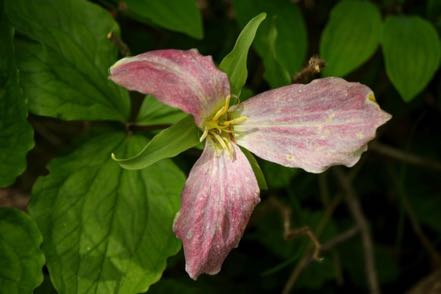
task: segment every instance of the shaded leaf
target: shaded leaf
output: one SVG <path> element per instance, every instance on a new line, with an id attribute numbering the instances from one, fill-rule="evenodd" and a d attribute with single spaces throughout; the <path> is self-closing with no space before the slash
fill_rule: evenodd
<path id="1" fill-rule="evenodd" d="M 242 30 L 237 39 L 233 49 L 229 54 L 225 56 L 219 66 L 220 69 L 227 73 L 230 83 L 232 94 L 239 96 L 242 88 L 245 85 L 248 74 L 247 67 L 247 62 L 248 52 L 254 39 L 257 30 L 262 22 L 266 17 L 266 13 L 261 13 L 249 21 Z"/>
<path id="2" fill-rule="evenodd" d="M 254 46 L 258 54 L 263 60 L 266 70 L 268 70 L 269 64 L 276 62 L 286 70 L 291 76 L 299 70 L 303 64 L 306 56 L 307 48 L 307 35 L 306 28 L 303 17 L 299 9 L 292 1 L 286 0 L 274 0 L 270 1 L 264 0 L 234 0 L 233 3 L 235 13 L 240 24 L 244 25 L 248 19 L 261 12 L 266 12 L 269 19 L 276 19 L 272 22 L 268 21 L 263 23 L 256 35 Z M 274 44 L 269 45 L 271 25 L 274 21 L 277 33 L 277 37 Z M 274 46 L 275 53 L 272 51 L 271 46 Z"/>
<path id="3" fill-rule="evenodd" d="M 146 144 L 142 150 L 132 157 L 125 159 L 119 159 L 112 153 L 112 158 L 119 163 L 121 167 L 131 170 L 143 169 L 163 159 L 173 157 L 190 148 L 194 147 L 200 142 L 199 139 L 200 135 L 199 130 L 196 126 L 192 117 L 188 116 L 174 125 L 160 132 L 150 141 Z"/>
<path id="4" fill-rule="evenodd" d="M 241 148 L 242 151 L 245 155 L 249 162 L 251 166 L 257 181 L 258 185 L 261 190 L 267 190 L 268 188 L 267 182 L 263 173 L 256 159 L 253 154 L 246 149 L 245 148 Z"/>
<path id="5" fill-rule="evenodd" d="M 273 17 L 270 27 L 269 27 L 266 41 L 266 45 L 268 50 L 267 56 L 263 60 L 265 70 L 264 75 L 265 80 L 269 83 L 272 88 L 276 88 L 285 85 L 289 84 L 291 81 L 291 77 L 289 72 L 287 68 L 280 63 L 277 58 L 277 54 L 276 47 L 278 35 L 276 23 L 277 21 L 277 17 Z"/>
<path id="6" fill-rule="evenodd" d="M 366 280 L 365 267 L 363 255 L 363 251 L 360 238 L 353 238 L 340 245 L 341 246 L 337 249 L 340 254 L 343 267 L 348 273 L 352 279 L 357 285 L 366 286 Z M 377 271 L 378 278 L 381 283 L 387 283 L 393 281 L 398 277 L 399 271 L 398 264 L 393 254 L 389 251 L 387 247 L 379 245 L 376 245 L 374 249 L 375 262 Z"/>
<path id="7" fill-rule="evenodd" d="M 381 15 L 379 9 L 373 4 L 367 1 L 343 1 L 335 5 L 331 12 L 330 17 L 321 37 L 320 46 L 320 57 L 326 61 L 326 66 L 323 72 L 325 76 L 344 76 L 358 67 L 371 57 L 376 50 L 379 43 L 382 25 Z"/>
<path id="8" fill-rule="evenodd" d="M 141 20 L 147 20 L 167 29 L 188 34 L 193 37 L 200 39 L 203 37 L 202 17 L 198 8 L 196 5 L 196 0 L 169 0 L 165 1 L 161 0 L 126 0 L 125 2 L 131 15 Z"/>
<path id="9" fill-rule="evenodd" d="M 118 26 L 109 13 L 98 6 L 87 1 L 69 0 L 62 1 L 54 0 L 39 1 L 35 0 L 6 0 L 7 12 L 13 24 L 19 32 L 24 34 L 36 42 L 21 42 L 17 47 L 22 84 L 25 95 L 29 100 L 30 111 L 36 114 L 71 120 L 77 119 L 94 120 L 107 119 L 127 121 L 129 113 L 129 98 L 127 92 L 107 79 L 108 69 L 115 61 L 117 52 L 115 47 L 107 37 L 109 33 L 119 34 Z"/>
<path id="10" fill-rule="evenodd" d="M 144 125 L 154 125 L 169 124 L 173 124 L 184 118 L 186 114 L 178 109 L 171 107 L 160 102 L 150 95 L 147 95 L 144 100 L 139 111 L 136 121 L 137 124 Z"/>
<path id="11" fill-rule="evenodd" d="M 423 90 L 432 78 L 434 73 L 438 69 L 441 57 L 441 43 L 438 35 L 431 23 L 419 17 L 413 16 L 391 16 L 386 19 L 383 29 L 382 45 L 387 75 L 402 97 L 404 101 L 410 101 Z"/>
<path id="12" fill-rule="evenodd" d="M 0 208 L 0 259 L 1 263 L 0 272 L 0 293 L 31 293 L 43 280 L 42 268 L 44 264 L 44 256 L 40 249 L 40 246 L 43 240 L 41 235 L 34 221 L 26 214 L 16 209 L 8 208 Z"/>
<path id="13" fill-rule="evenodd" d="M 172 233 L 172 223 L 179 206 L 179 195 L 184 183 L 183 175 L 172 162 L 166 160 L 141 171 L 126 171 L 111 160 L 110 153 L 115 152 L 120 156 L 129 156 L 145 144 L 145 139 L 137 136 L 126 138 L 122 133 L 103 133 L 85 142 L 74 152 L 61 158 L 53 160 L 49 165 L 49 175 L 38 179 L 34 187 L 30 209 L 31 215 L 36 219 L 45 239 L 43 250 L 47 258 L 47 264 L 52 282 L 59 293 L 138 293 L 147 290 L 150 285 L 159 279 L 166 265 L 166 259 L 177 252 L 181 246 Z"/>
<path id="14" fill-rule="evenodd" d="M 268 161 L 263 161 L 262 166 L 263 172 L 266 176 L 269 187 L 275 189 L 286 187 L 288 187 L 290 183 L 292 178 L 299 172 L 299 170 L 282 166 Z"/>
<path id="15" fill-rule="evenodd" d="M 23 172 L 26 166 L 26 154 L 33 146 L 33 132 L 31 127 L 27 121 L 27 106 L 21 89 L 19 85 L 19 77 L 15 62 L 15 55 L 13 43 L 13 37 L 14 33 L 6 18 L 3 9 L 3 1 L 0 1 L 0 56 L 3 56 L 0 60 L 0 187 L 12 184 L 17 176 Z"/>

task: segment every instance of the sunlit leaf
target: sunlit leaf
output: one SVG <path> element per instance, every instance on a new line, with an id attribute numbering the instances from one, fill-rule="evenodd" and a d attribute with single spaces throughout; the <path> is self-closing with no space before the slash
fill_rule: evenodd
<path id="1" fill-rule="evenodd" d="M 173 124 L 184 118 L 186 114 L 178 109 L 169 106 L 162 103 L 157 100 L 152 96 L 148 95 L 145 98 L 140 108 L 136 121 L 137 124 L 142 125 L 154 125 L 169 124 Z"/>
<path id="2" fill-rule="evenodd" d="M 329 20 L 322 34 L 320 44 L 320 57 L 326 61 L 326 66 L 323 73 L 328 76 L 344 76 L 358 67 L 371 57 L 376 50 L 378 46 L 380 38 L 382 23 L 380 11 L 376 6 L 368 1 L 341 1 L 332 9 Z"/>
<path id="3" fill-rule="evenodd" d="M 36 114 L 71 120 L 78 119 L 96 120 L 103 119 L 121 120 L 126 121 L 129 115 L 129 97 L 126 91 L 108 80 L 108 68 L 115 62 L 117 55 L 116 47 L 108 38 L 109 32 L 118 36 L 119 30 L 118 26 L 109 13 L 100 7 L 87 1 L 71 0 L 60 1 L 56 0 L 6 0 L 7 13 L 13 24 L 20 33 L 24 34 L 35 42 L 20 42 L 17 46 L 17 52 L 22 84 L 25 95 L 29 100 L 30 111 Z"/>
<path id="4" fill-rule="evenodd" d="M 413 16 L 391 16 L 386 19 L 383 29 L 382 45 L 386 68 L 387 75 L 404 100 L 410 101 L 423 90 L 432 78 L 440 63 L 441 55 L 441 43 L 438 35 L 431 23 L 419 17 Z"/>
<path id="5" fill-rule="evenodd" d="M 10 26 L 3 12 L 3 1 L 0 1 L 0 68 L 0 187 L 9 185 L 13 183 L 17 175 L 23 172 L 26 166 L 26 153 L 33 147 L 33 132 L 31 127 L 26 120 L 27 116 L 27 106 L 21 89 L 19 85 L 19 77 L 15 62 L 15 55 L 13 43 L 13 30 Z"/>
<path id="6" fill-rule="evenodd" d="M 41 235 L 34 221 L 26 214 L 16 209 L 8 208 L 0 208 L 0 260 L 1 264 L 0 271 L 0 293 L 31 293 L 43 280 L 42 268 L 44 264 L 44 257 L 40 247 L 43 240 Z"/>
<path id="7" fill-rule="evenodd" d="M 138 293 L 146 291 L 150 285 L 159 279 L 166 265 L 166 259 L 177 252 L 180 246 L 172 231 L 172 223 L 179 206 L 179 195 L 184 183 L 184 176 L 172 162 L 165 160 L 141 171 L 128 171 L 123 169 L 109 157 L 112 152 L 124 157 L 131 155 L 145 145 L 145 139 L 138 136 L 127 137 L 123 134 L 115 133 L 103 133 L 86 141 L 73 153 L 54 160 L 48 166 L 49 174 L 37 180 L 33 190 L 30 208 L 31 215 L 36 221 L 44 237 L 43 249 L 53 284 L 59 293 Z"/>
<path id="8" fill-rule="evenodd" d="M 112 155 L 113 159 L 120 164 L 123 168 L 131 170 L 143 169 L 163 159 L 173 157 L 190 148 L 196 146 L 199 142 L 200 133 L 194 122 L 192 116 L 188 116 L 170 127 L 164 130 L 159 133 L 140 150 L 137 154 L 129 158 L 125 159 Z"/>
<path id="9" fill-rule="evenodd" d="M 266 17 L 266 13 L 260 13 L 260 14 L 251 19 L 245 26 L 239 35 L 232 50 L 222 61 L 219 66 L 221 70 L 227 73 L 230 83 L 232 94 L 239 95 L 242 88 L 245 84 L 248 75 L 247 62 L 248 52 L 254 39 L 257 30 L 262 22 Z"/>
<path id="10" fill-rule="evenodd" d="M 168 1 L 160 0 L 124 0 L 127 6 L 130 14 L 141 20 L 147 20 L 167 29 L 188 34 L 193 37 L 200 39 L 203 37 L 203 31 L 201 14 L 196 4 L 196 0 L 166 0 Z"/>
<path id="11" fill-rule="evenodd" d="M 233 5 L 235 13 L 240 24 L 243 25 L 253 16 L 261 12 L 266 12 L 268 17 L 271 21 L 264 22 L 256 35 L 254 46 L 257 52 L 262 59 L 266 68 L 268 68 L 268 64 L 276 62 L 281 66 L 292 76 L 301 68 L 305 60 L 307 49 L 307 35 L 306 28 L 302 14 L 298 7 L 292 1 L 286 0 L 234 0 Z M 277 37 L 274 44 L 270 46 L 269 41 L 271 26 L 274 22 L 277 33 Z M 274 49 L 270 48 L 274 45 Z M 282 83 L 279 80 L 278 84 Z"/>

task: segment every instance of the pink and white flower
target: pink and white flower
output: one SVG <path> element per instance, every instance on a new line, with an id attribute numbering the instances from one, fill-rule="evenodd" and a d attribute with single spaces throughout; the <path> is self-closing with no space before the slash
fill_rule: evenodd
<path id="1" fill-rule="evenodd" d="M 174 224 L 174 233 L 182 240 L 186 261 L 186 271 L 194 280 L 202 273 L 215 274 L 219 272 L 222 264 L 228 254 L 239 242 L 254 208 L 259 202 L 259 187 L 249 162 L 238 146 L 244 147 L 263 159 L 286 166 L 300 168 L 313 173 L 319 173 L 334 165 L 353 166 L 367 148 L 367 143 L 375 137 L 376 129 L 390 119 L 390 115 L 380 109 L 371 90 L 367 86 L 332 77 L 315 80 L 308 84 L 294 84 L 265 92 L 236 105 L 231 105 L 230 85 L 226 74 L 217 69 L 210 56 L 201 56 L 197 50 L 157 50 L 120 60 L 110 68 L 110 79 L 128 89 L 154 95 L 159 101 L 191 114 L 202 133 L 201 139 L 206 142 L 203 152 L 191 171 L 182 194 L 182 205 Z"/>

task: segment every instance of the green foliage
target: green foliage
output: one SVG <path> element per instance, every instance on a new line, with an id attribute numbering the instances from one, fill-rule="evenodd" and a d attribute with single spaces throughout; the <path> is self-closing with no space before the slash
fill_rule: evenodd
<path id="1" fill-rule="evenodd" d="M 165 1 L 161 0 L 126 0 L 125 3 L 127 5 L 129 14 L 130 14 L 142 21 L 150 21 L 159 26 L 175 31 L 185 33 L 195 38 L 201 39 L 203 35 L 202 19 L 198 8 L 196 5 L 196 0 L 169 0 Z"/>
<path id="2" fill-rule="evenodd" d="M 286 79 L 286 75 L 281 75 L 279 80 L 274 75 L 274 68 L 280 67 L 291 75 L 297 72 L 303 64 L 306 56 L 307 46 L 307 33 L 303 17 L 299 9 L 292 1 L 286 0 L 274 0 L 270 1 L 262 0 L 234 0 L 233 5 L 239 24 L 244 25 L 248 19 L 261 12 L 266 12 L 270 21 L 266 21 L 258 31 L 254 45 L 259 56 L 263 59 L 263 63 L 266 71 L 270 72 L 264 75 L 267 80 L 273 86 L 289 83 Z M 274 33 L 274 29 L 277 33 L 275 37 Z"/>
<path id="3" fill-rule="evenodd" d="M 131 170 L 142 169 L 146 168 L 163 159 L 173 157 L 190 148 L 196 146 L 199 142 L 200 133 L 194 122 L 193 117 L 188 116 L 172 126 L 160 132 L 149 142 L 145 146 L 142 150 L 132 157 L 125 159 L 119 159 L 114 155 L 112 154 L 113 159 L 120 164 L 121 167 Z"/>
<path id="4" fill-rule="evenodd" d="M 329 20 L 322 34 L 320 44 L 320 57 L 325 60 L 326 66 L 323 73 L 327 76 L 345 76 L 369 59 L 376 50 L 380 39 L 382 23 L 380 12 L 376 6 L 367 1 L 343 1 L 335 5 L 330 14 Z"/>
<path id="5" fill-rule="evenodd" d="M 286 67 L 277 59 L 277 53 L 276 46 L 277 42 L 278 34 L 276 23 L 278 18 L 274 16 L 271 20 L 271 24 L 270 25 L 265 43 L 267 49 L 266 58 L 263 59 L 263 63 L 265 68 L 264 78 L 265 78 L 272 88 L 275 88 L 289 84 L 291 82 L 291 78 L 290 73 Z"/>
<path id="6" fill-rule="evenodd" d="M 244 153 L 248 160 L 252 168 L 255 175 L 260 189 L 263 190 L 267 190 L 268 186 L 264 175 L 256 159 L 253 154 L 244 148 L 241 148 L 242 152 Z"/>
<path id="7" fill-rule="evenodd" d="M 152 96 L 148 95 L 145 98 L 140 108 L 136 121 L 137 124 L 142 125 L 154 125 L 169 124 L 173 124 L 184 118 L 186 114 L 179 110 L 166 105 L 160 102 Z"/>
<path id="8" fill-rule="evenodd" d="M 212 55 L 229 76 L 233 92 L 241 101 L 269 89 L 289 84 L 308 58 L 318 52 L 328 62 L 323 74 L 344 76 L 350 81 L 361 81 L 374 91 L 381 107 L 393 114 L 393 119 L 378 132 L 376 141 L 389 144 L 393 154 L 384 154 L 373 144 L 348 176 L 372 233 L 376 271 L 382 292 L 406 292 L 431 269 L 433 254 L 427 247 L 440 251 L 441 230 L 440 165 L 441 133 L 440 128 L 441 87 L 440 58 L 441 7 L 438 0 L 416 1 L 395 0 L 354 1 L 235 0 L 231 1 L 161 0 L 4 0 L 5 8 L 0 4 L 0 185 L 0 206 L 24 207 L 32 188 L 29 215 L 14 209 L 0 207 L 0 293 L 110 293 L 133 294 L 147 291 L 156 293 L 280 293 L 299 261 L 308 254 L 311 242 L 305 235 L 284 241 L 285 215 L 289 215 L 291 229 L 309 226 L 324 246 L 342 237 L 356 222 L 345 206 L 342 188 L 331 170 L 321 177 L 261 160 L 244 150 L 261 188 L 261 201 L 252 217 L 238 248 L 231 252 L 218 275 L 200 277 L 196 283 L 185 274 L 184 252 L 166 262 L 167 258 L 178 253 L 180 246 L 172 231 L 173 219 L 178 209 L 185 178 L 180 169 L 188 173 L 202 150 L 199 130 L 191 117 L 148 96 L 141 102 L 135 93 L 132 105 L 127 91 L 108 80 L 108 71 L 126 44 L 133 53 L 165 48 L 187 49 L 196 48 L 204 55 Z M 322 252 L 323 262 L 312 262 L 303 268 L 294 286 L 293 292 L 348 293 L 369 293 L 362 241 L 358 233 Z M 318 232 L 318 223 L 326 223 L 324 230 Z M 35 147 L 27 156 L 35 134 Z M 375 54 L 379 43 L 384 54 Z M 280 200 L 279 207 L 271 202 L 274 198 Z M 118 159 L 120 165 L 110 157 L 113 152 Z M 305 80 L 317 77 L 310 73 Z M 164 279 L 150 288 L 163 275 Z"/>
<path id="9" fill-rule="evenodd" d="M 6 9 L 12 23 L 20 33 L 24 34 L 33 41 L 19 42 L 17 46 L 18 62 L 21 73 L 21 80 L 25 95 L 29 100 L 30 111 L 36 114 L 71 120 L 97 120 L 101 119 L 118 120 L 127 120 L 129 113 L 129 101 L 127 92 L 107 79 L 108 69 L 116 59 L 116 47 L 108 38 L 108 33 L 119 34 L 119 29 L 117 24 L 106 11 L 94 4 L 81 0 L 47 0 L 43 1 L 35 0 L 6 0 Z"/>
<path id="10" fill-rule="evenodd" d="M 408 102 L 415 98 L 427 85 L 432 78 L 440 63 L 441 55 L 441 45 L 439 37 L 433 26 L 427 21 L 419 17 L 413 16 L 390 16 L 385 21 L 383 29 L 382 42 L 383 51 L 387 75 L 402 97 L 404 101 Z"/>
<path id="11" fill-rule="evenodd" d="M 27 106 L 21 89 L 19 85 L 19 76 L 16 64 L 13 40 L 14 31 L 9 24 L 4 13 L 3 4 L 3 0 L 0 3 L 0 45 L 0 56 L 3 56 L 0 60 L 0 139 L 2 144 L 0 144 L 0 187 L 7 186 L 13 183 L 17 175 L 24 171 L 26 164 L 26 154 L 33 146 L 33 132 L 31 127 L 26 120 L 27 114 Z"/>
<path id="12" fill-rule="evenodd" d="M 268 184 L 270 188 L 275 189 L 282 188 L 289 185 L 293 177 L 298 173 L 299 169 L 288 168 L 271 162 L 263 161 L 262 164 L 262 168 L 266 179 L 268 179 Z"/>
<path id="13" fill-rule="evenodd" d="M 44 264 L 44 257 L 40 249 L 43 239 L 34 221 L 26 214 L 16 209 L 8 208 L 0 208 L 0 259 L 1 263 L 0 272 L 0 292 L 13 294 L 30 293 L 43 281 L 42 268 Z"/>
<path id="14" fill-rule="evenodd" d="M 49 163 L 49 175 L 39 179 L 34 187 L 30 209 L 32 217 L 36 220 L 45 240 L 43 247 L 47 260 L 47 265 L 55 288 L 61 293 L 138 293 L 147 290 L 150 285 L 159 279 L 165 267 L 166 258 L 179 250 L 180 246 L 171 229 L 174 216 L 179 206 L 179 195 L 185 178 L 171 161 L 163 161 L 141 171 L 127 171 L 119 167 L 109 156 L 112 151 L 121 156 L 131 155 L 143 145 L 145 140 L 138 136 L 126 138 L 123 134 L 108 132 L 96 136 L 88 140 L 72 153 Z"/>
<path id="15" fill-rule="evenodd" d="M 248 74 L 247 65 L 248 52 L 254 39 L 257 30 L 262 22 L 266 17 L 266 13 L 261 13 L 250 20 L 242 30 L 237 39 L 234 47 L 228 55 L 224 57 L 219 66 L 228 76 L 230 83 L 232 95 L 240 96 L 241 88 L 245 85 Z"/>

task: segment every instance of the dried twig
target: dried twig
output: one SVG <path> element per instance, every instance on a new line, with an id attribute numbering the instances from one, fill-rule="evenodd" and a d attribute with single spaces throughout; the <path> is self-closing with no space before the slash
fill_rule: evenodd
<path id="1" fill-rule="evenodd" d="M 13 207 L 17 208 L 21 210 L 26 210 L 30 198 L 29 194 L 24 193 L 18 190 L 10 188 L 6 188 L 4 189 L 0 189 L 0 207 Z"/>
<path id="2" fill-rule="evenodd" d="M 375 261 L 373 244 L 372 239 L 367 220 L 362 211 L 358 198 L 355 191 L 352 186 L 351 182 L 341 168 L 336 168 L 335 173 L 340 184 L 345 193 L 345 198 L 348 208 L 361 232 L 362 241 L 365 263 L 365 270 L 367 278 L 368 285 L 371 293 L 375 294 L 380 293 L 380 289 L 378 281 L 377 274 L 375 266 Z"/>
<path id="3" fill-rule="evenodd" d="M 293 80 L 294 83 L 304 83 L 308 82 L 325 67 L 325 61 L 319 58 L 321 57 L 317 56 L 313 56 L 308 60 L 308 65 L 303 68 L 300 72 L 296 73 L 292 80 Z"/>
<path id="4" fill-rule="evenodd" d="M 303 256 L 301 260 L 297 263 L 290 275 L 284 287 L 283 293 L 290 293 L 295 283 L 300 275 L 306 267 L 314 258 L 315 251 L 314 253 L 310 253 Z M 316 227 L 315 231 L 317 235 L 321 234 L 330 218 L 333 213 L 342 199 L 340 195 L 331 200 L 327 199 L 326 202 L 328 202 L 323 216 Z M 325 251 L 321 245 L 319 253 Z M 326 198 L 328 196 L 323 195 L 322 198 Z"/>
<path id="5" fill-rule="evenodd" d="M 407 217 L 409 220 L 412 228 L 415 234 L 418 238 L 421 244 L 428 254 L 429 255 L 434 266 L 437 268 L 441 267 L 441 257 L 440 253 L 436 250 L 434 245 L 430 241 L 426 235 L 421 227 L 413 208 L 407 197 L 407 193 L 403 190 L 394 176 L 394 175 L 391 171 L 392 180 L 395 185 L 398 192 L 400 193 L 401 203 L 402 204 Z"/>
<path id="6" fill-rule="evenodd" d="M 426 158 L 407 152 L 376 142 L 372 142 L 369 146 L 370 150 L 374 151 L 378 153 L 395 159 L 401 161 L 417 166 L 423 167 L 436 170 L 441 172 L 441 162 L 431 159 Z"/>
<path id="7" fill-rule="evenodd" d="M 120 37 L 113 32 L 112 31 L 107 34 L 107 39 L 109 39 L 118 49 L 121 55 L 125 57 L 130 56 L 131 54 L 129 47 L 124 43 Z"/>
<path id="8" fill-rule="evenodd" d="M 338 235 L 332 239 L 324 243 L 321 248 L 322 252 L 325 252 L 330 250 L 336 247 L 342 243 L 350 239 L 356 235 L 360 230 L 360 226 L 356 225 L 351 228 Z"/>
<path id="9" fill-rule="evenodd" d="M 303 235 L 308 237 L 311 241 L 314 249 L 312 254 L 313 258 L 319 261 L 321 260 L 320 255 L 319 257 L 321 245 L 318 239 L 312 230 L 308 226 L 300 227 L 302 228 L 293 229 L 291 225 L 291 209 L 287 206 L 282 203 L 275 197 L 271 197 L 269 200 L 272 206 L 276 208 L 280 212 L 283 222 L 283 230 L 284 228 L 283 236 L 285 240 L 290 240 L 297 236 Z"/>
<path id="10" fill-rule="evenodd" d="M 298 278 L 303 271 L 314 259 L 311 253 L 302 257 L 302 259 L 298 262 L 296 266 L 292 272 L 282 292 L 284 294 L 289 294 Z M 323 244 L 320 249 L 320 253 L 326 252 L 332 249 L 350 239 L 356 235 L 360 230 L 359 226 L 355 226 L 349 229 Z"/>

